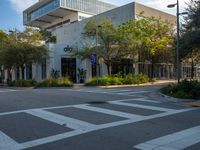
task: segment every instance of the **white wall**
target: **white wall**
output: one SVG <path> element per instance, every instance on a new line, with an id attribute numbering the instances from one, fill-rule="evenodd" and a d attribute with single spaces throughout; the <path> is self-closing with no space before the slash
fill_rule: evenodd
<path id="1" fill-rule="evenodd" d="M 89 17 L 91 18 L 85 19 L 81 21 L 58 28 L 57 29 L 53 31 L 53 34 L 57 36 L 57 43 L 54 45 L 49 45 L 49 48 L 51 52 L 50 59 L 48 66 L 48 72 L 53 68 L 60 71 L 61 73 L 61 58 L 64 57 L 71 57 L 69 53 L 64 52 L 64 48 L 68 45 L 75 48 L 78 48 L 78 50 L 82 50 L 83 47 L 87 45 L 87 40 L 83 38 L 82 34 L 84 26 L 87 21 L 91 19 L 95 19 L 99 20 L 101 18 L 110 18 L 117 25 L 123 24 L 122 23 L 134 18 L 134 9 L 133 4 L 130 4 L 101 14 L 96 16 L 92 17 L 91 16 L 86 14 L 80 13 L 78 15 Z M 81 61 L 77 59 L 77 69 L 79 68 L 83 68 L 87 70 L 87 79 L 88 81 L 91 77 L 91 65 L 90 60 L 87 60 Z M 103 75 L 107 74 L 107 70 L 105 65 L 101 65 L 102 70 L 101 73 Z"/>

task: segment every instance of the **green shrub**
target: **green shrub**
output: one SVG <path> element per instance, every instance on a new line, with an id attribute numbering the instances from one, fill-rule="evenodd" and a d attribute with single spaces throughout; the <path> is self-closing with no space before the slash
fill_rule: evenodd
<path id="1" fill-rule="evenodd" d="M 171 84 L 166 87 L 162 88 L 161 91 L 162 93 L 178 98 L 195 99 L 199 99 L 200 97 L 200 82 L 196 81 L 191 81 L 183 80 L 183 81 L 177 84 Z"/>
<path id="2" fill-rule="evenodd" d="M 97 78 L 95 77 L 93 78 L 88 82 L 84 85 L 88 86 L 96 86 L 97 84 Z"/>
<path id="3" fill-rule="evenodd" d="M 191 93 L 187 93 L 181 90 L 177 91 L 176 93 L 172 94 L 173 97 L 180 98 L 188 99 L 192 98 L 192 97 Z"/>
<path id="4" fill-rule="evenodd" d="M 61 77 L 57 79 L 50 78 L 45 80 L 44 80 L 37 85 L 36 87 L 71 87 L 73 85 L 71 81 L 66 77 Z"/>
<path id="5" fill-rule="evenodd" d="M 97 84 L 98 81 L 98 85 L 102 86 L 117 85 L 122 85 L 123 83 L 122 84 L 122 79 L 118 77 L 108 76 L 104 76 L 106 77 L 94 78 L 90 80 L 90 81 L 85 84 L 88 86 L 96 86 Z"/>
<path id="6" fill-rule="evenodd" d="M 36 85 L 38 83 L 36 81 L 32 80 L 17 80 L 13 81 L 9 81 L 8 83 L 8 86 L 22 87 L 32 87 Z"/>
<path id="7" fill-rule="evenodd" d="M 149 79 L 147 75 L 141 74 L 136 74 L 138 75 L 132 74 L 128 74 L 128 75 L 124 77 L 123 82 L 125 84 L 137 84 L 148 83 L 149 81 Z"/>
<path id="8" fill-rule="evenodd" d="M 157 79 L 155 78 L 151 78 L 150 77 L 149 82 L 156 82 Z"/>
<path id="9" fill-rule="evenodd" d="M 140 84 L 149 82 L 149 78 L 146 75 L 140 74 L 137 75 L 131 74 L 126 75 L 128 76 L 122 77 L 120 73 L 115 75 L 110 76 L 106 76 L 98 78 L 94 78 L 92 79 L 87 83 L 85 84 L 88 86 L 96 86 L 97 84 L 97 79 L 98 81 L 98 85 L 102 86 L 117 85 L 121 85 L 136 84 Z"/>

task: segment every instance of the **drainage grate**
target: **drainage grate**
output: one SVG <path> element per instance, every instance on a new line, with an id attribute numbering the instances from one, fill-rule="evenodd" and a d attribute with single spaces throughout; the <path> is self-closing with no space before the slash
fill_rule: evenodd
<path id="1" fill-rule="evenodd" d="M 102 101 L 91 101 L 93 102 L 88 102 L 88 104 L 106 104 L 108 102 Z"/>

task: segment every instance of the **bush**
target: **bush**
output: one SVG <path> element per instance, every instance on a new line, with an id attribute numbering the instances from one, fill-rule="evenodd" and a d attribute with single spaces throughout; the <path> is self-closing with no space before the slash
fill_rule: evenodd
<path id="1" fill-rule="evenodd" d="M 149 79 L 147 75 L 141 74 L 136 74 L 138 75 L 133 74 L 129 74 L 126 76 L 125 77 L 123 81 L 124 84 L 137 84 L 148 83 L 149 81 Z"/>
<path id="2" fill-rule="evenodd" d="M 200 99 L 200 82 L 196 81 L 189 81 L 185 80 L 183 81 L 178 84 L 171 84 L 166 87 L 162 88 L 161 91 L 163 93 L 167 95 L 168 95 L 178 98 L 195 99 Z"/>
<path id="3" fill-rule="evenodd" d="M 88 86 L 96 86 L 97 84 L 98 81 L 98 85 L 104 86 L 115 85 L 122 85 L 122 81 L 121 78 L 115 77 L 114 77 L 104 76 L 106 77 L 94 78 L 90 81 L 87 83 L 85 84 Z"/>
<path id="4" fill-rule="evenodd" d="M 145 75 L 141 74 L 136 75 L 132 74 L 128 74 L 127 76 L 123 77 L 119 74 L 117 74 L 115 75 L 102 77 L 98 78 L 94 78 L 90 81 L 87 83 L 85 84 L 88 86 L 96 86 L 97 84 L 97 79 L 98 81 L 98 85 L 104 86 L 115 85 L 121 85 L 136 84 L 140 84 L 149 82 L 149 78 Z"/>
<path id="5" fill-rule="evenodd" d="M 8 82 L 8 86 L 22 87 L 33 87 L 38 83 L 36 81 L 32 80 L 16 80 L 14 81 L 10 81 Z"/>
<path id="6" fill-rule="evenodd" d="M 71 87 L 73 85 L 71 81 L 66 77 L 61 77 L 57 79 L 55 79 L 51 78 L 44 80 L 35 87 Z"/>

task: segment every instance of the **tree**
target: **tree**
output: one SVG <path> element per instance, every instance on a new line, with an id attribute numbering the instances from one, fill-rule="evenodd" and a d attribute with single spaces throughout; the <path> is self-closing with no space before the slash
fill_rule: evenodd
<path id="1" fill-rule="evenodd" d="M 57 37 L 53 35 L 52 36 L 52 32 L 48 31 L 44 29 L 45 30 L 40 30 L 40 34 L 42 35 L 43 40 L 47 43 L 56 43 L 57 41 Z"/>
<path id="2" fill-rule="evenodd" d="M 173 41 L 173 26 L 169 22 L 161 20 L 160 18 L 140 16 L 140 20 L 131 20 L 123 24 L 120 28 L 120 32 L 122 36 L 121 45 L 124 45 L 124 47 L 129 49 L 126 49 L 128 56 L 132 55 L 132 57 L 137 59 L 138 58 L 134 56 L 138 56 L 139 61 L 150 61 L 152 65 L 151 70 L 151 76 L 153 79 L 154 75 L 154 67 L 155 63 L 168 62 L 170 62 L 172 54 L 173 54 L 171 46 Z"/>
<path id="3" fill-rule="evenodd" d="M 138 51 L 141 50 L 144 45 L 143 46 L 142 39 L 143 35 L 141 34 L 145 33 L 142 31 L 142 24 L 143 20 L 135 21 L 137 20 L 129 20 L 129 21 L 121 25 L 118 30 L 119 38 L 119 46 L 121 54 L 121 56 L 131 58 L 133 61 L 134 62 L 138 61 Z"/>
<path id="4" fill-rule="evenodd" d="M 78 52 L 77 56 L 81 56 L 82 59 L 89 58 L 90 58 L 91 54 L 95 54 L 94 53 L 99 57 L 97 58 L 103 58 L 105 65 L 106 63 L 108 73 L 110 76 L 112 71 L 111 69 L 113 62 L 115 59 L 119 58 L 119 50 L 117 46 L 118 40 L 117 28 L 110 19 L 103 19 L 99 21 L 95 20 L 91 20 L 87 22 L 84 28 L 83 35 L 83 36 L 91 41 L 90 45 L 84 48 L 85 49 L 81 52 Z"/>
<path id="5" fill-rule="evenodd" d="M 154 76 L 154 71 L 155 63 L 171 62 L 170 61 L 171 57 L 170 53 L 174 53 L 170 50 L 172 50 L 172 47 L 171 47 L 173 40 L 173 35 L 172 37 L 173 31 L 173 27 L 169 22 L 165 21 L 163 21 L 160 19 L 152 17 L 148 17 L 146 18 L 145 18 L 147 23 L 146 30 L 147 31 L 146 38 L 144 38 L 144 42 L 147 49 L 146 48 L 151 64 L 151 78 L 155 77 Z"/>
<path id="6" fill-rule="evenodd" d="M 191 77 L 193 80 L 194 74 L 194 66 L 195 64 L 200 62 L 200 40 L 200 1 L 196 0 L 191 0 L 186 10 L 187 10 L 188 14 L 185 18 L 185 20 L 186 24 L 183 27 L 180 40 L 181 45 L 180 48 L 181 52 L 181 56 L 182 60 L 188 62 L 189 59 L 191 64 Z"/>
<path id="7" fill-rule="evenodd" d="M 1 45 L 3 41 L 4 42 L 8 37 L 6 33 L 1 30 L 0 31 L 0 41 Z"/>
<path id="8" fill-rule="evenodd" d="M 10 36 L 4 41 L 4 45 L 5 45 L 1 51 L 0 52 L 0 61 L 9 72 L 13 67 L 20 68 L 22 77 L 23 79 L 23 71 L 26 65 L 34 63 L 38 63 L 42 62 L 42 60 L 48 56 L 48 51 L 42 44 L 42 37 L 38 30 L 37 30 L 30 28 L 26 28 L 24 32 L 17 33 L 17 39 L 14 37 Z"/>

